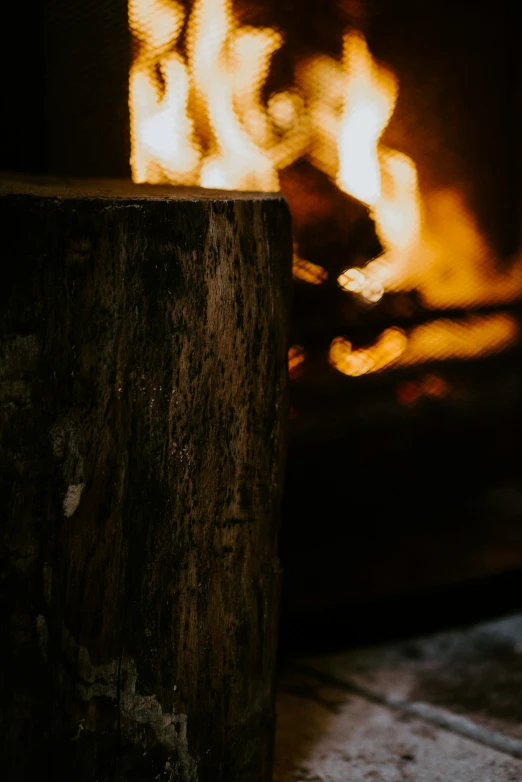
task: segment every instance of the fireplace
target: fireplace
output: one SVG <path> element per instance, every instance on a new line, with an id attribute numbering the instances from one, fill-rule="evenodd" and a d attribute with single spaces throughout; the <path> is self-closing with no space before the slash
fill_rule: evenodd
<path id="1" fill-rule="evenodd" d="M 294 220 L 294 308 L 289 355 L 292 409 L 281 546 L 286 573 L 285 604 L 289 616 L 337 616 L 352 602 L 484 577 L 522 566 L 522 499 L 520 442 L 522 415 L 521 327 L 522 323 L 522 256 L 520 242 L 520 10 L 507 0 L 501 0 L 485 14 L 476 4 L 441 1 L 329 0 L 324 3 L 142 0 L 54 1 L 22 12 L 4 53 L 11 70 L 2 155 L 2 168 L 60 175 L 131 176 L 136 181 L 253 190 L 281 189 L 288 199 Z"/>

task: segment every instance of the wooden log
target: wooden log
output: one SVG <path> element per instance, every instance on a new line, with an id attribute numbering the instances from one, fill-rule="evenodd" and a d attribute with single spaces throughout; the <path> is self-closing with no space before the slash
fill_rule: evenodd
<path id="1" fill-rule="evenodd" d="M 281 189 L 291 208 L 294 235 L 298 252 L 301 257 L 326 269 L 330 279 L 335 280 L 340 273 L 350 266 L 363 266 L 381 253 L 383 249 L 377 236 L 375 223 L 368 207 L 361 202 L 338 189 L 328 176 L 305 160 L 300 160 L 280 172 Z"/>
<path id="2" fill-rule="evenodd" d="M 1 778 L 11 780 L 181 780 L 185 782 L 265 782 L 271 775 L 279 569 L 276 549 L 286 406 L 286 338 L 291 280 L 291 241 L 288 209 L 280 196 L 131 186 L 120 183 L 4 183 L 1 190 L 3 258 L 0 358 L 2 556 L 3 686 L 5 751 Z"/>

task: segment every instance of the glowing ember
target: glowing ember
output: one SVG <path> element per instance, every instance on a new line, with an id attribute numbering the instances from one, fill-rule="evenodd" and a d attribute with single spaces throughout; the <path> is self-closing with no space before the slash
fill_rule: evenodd
<path id="1" fill-rule="evenodd" d="M 293 345 L 288 352 L 288 368 L 290 377 L 294 378 L 301 374 L 302 366 L 306 356 L 304 348 L 300 345 Z"/>
<path id="2" fill-rule="evenodd" d="M 379 259 L 372 262 L 362 269 L 356 267 L 348 269 L 339 276 L 338 282 L 343 289 L 349 292 L 360 294 L 367 302 L 376 303 L 381 299 L 384 293 L 384 284 L 387 274 L 387 263 Z"/>
<path id="3" fill-rule="evenodd" d="M 339 371 L 346 375 L 357 376 L 379 371 L 395 363 L 404 352 L 407 345 L 407 338 L 403 331 L 397 328 L 391 328 L 384 331 L 379 337 L 375 344 L 368 348 L 353 351 L 351 343 L 343 338 L 335 338 L 330 347 L 329 358 L 331 364 Z"/>
<path id="4" fill-rule="evenodd" d="M 505 313 L 499 313 L 485 316 L 470 316 L 462 320 L 438 319 L 411 329 L 407 336 L 402 330 L 394 328 L 384 331 L 373 346 L 353 351 L 351 344 L 346 339 L 339 337 L 334 339 L 330 347 L 329 358 L 330 362 L 337 370 L 346 375 L 357 376 L 379 371 L 390 366 L 401 367 L 432 361 L 441 361 L 450 358 L 471 359 L 492 354 L 505 349 L 516 341 L 519 335 L 519 326 L 515 318 Z"/>
<path id="5" fill-rule="evenodd" d="M 294 279 L 296 279 L 314 285 L 319 285 L 326 281 L 328 277 L 328 273 L 325 269 L 318 265 L 300 258 L 294 254 L 292 271 Z"/>
<path id="6" fill-rule="evenodd" d="M 437 375 L 429 374 L 419 381 L 405 381 L 399 384 L 397 388 L 397 397 L 399 402 L 404 405 L 414 405 L 420 400 L 427 397 L 440 400 L 451 395 L 453 390 L 447 381 Z"/>
<path id="7" fill-rule="evenodd" d="M 431 374 L 427 374 L 424 378 L 421 384 L 421 388 L 424 394 L 431 397 L 438 398 L 442 398 L 448 396 L 451 391 L 451 387 L 449 385 L 444 379 L 437 375 Z"/>

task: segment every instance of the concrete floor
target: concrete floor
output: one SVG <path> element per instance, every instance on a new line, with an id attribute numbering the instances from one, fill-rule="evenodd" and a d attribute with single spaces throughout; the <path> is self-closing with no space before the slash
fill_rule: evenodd
<path id="1" fill-rule="evenodd" d="M 275 782 L 440 782 L 522 782 L 522 616 L 513 616 L 457 632 L 449 632 L 392 645 L 292 662 L 282 674 L 279 687 Z"/>

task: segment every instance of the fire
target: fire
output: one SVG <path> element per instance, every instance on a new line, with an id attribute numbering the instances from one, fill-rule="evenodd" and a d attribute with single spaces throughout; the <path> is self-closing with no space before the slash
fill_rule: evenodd
<path id="1" fill-rule="evenodd" d="M 346 339 L 339 337 L 334 339 L 330 347 L 329 358 L 331 364 L 339 371 L 346 375 L 353 376 L 358 376 L 369 373 L 376 372 L 388 367 L 396 362 L 406 349 L 407 343 L 407 337 L 401 329 L 391 328 L 384 331 L 379 337 L 375 344 L 368 348 L 353 351 L 351 343 Z"/>
<path id="2" fill-rule="evenodd" d="M 309 139 L 302 98 L 294 89 L 273 94 L 265 108 L 261 96 L 273 54 L 282 46 L 282 35 L 270 28 L 241 26 L 233 16 L 231 0 L 195 0 L 189 19 L 180 4 L 166 0 L 129 0 L 129 25 L 136 44 L 137 54 L 131 67 L 129 93 L 132 150 L 131 167 L 133 180 L 137 182 L 171 182 L 212 188 L 268 191 L 279 190 L 278 171 L 304 154 Z"/>
<path id="3" fill-rule="evenodd" d="M 441 318 L 415 327 L 406 335 L 402 330 L 394 328 L 384 331 L 372 346 L 353 351 L 350 341 L 340 337 L 334 339 L 330 347 L 329 360 L 332 366 L 344 375 L 357 376 L 379 371 L 390 366 L 405 367 L 431 361 L 441 361 L 451 358 L 466 360 L 493 354 L 505 349 L 514 343 L 519 337 L 519 325 L 514 317 L 506 313 L 498 313 L 489 315 L 470 316 L 460 321 Z"/>
<path id="4" fill-rule="evenodd" d="M 326 270 L 320 266 L 309 261 L 302 259 L 294 253 L 293 262 L 293 278 L 314 285 L 320 285 L 327 280 L 328 274 Z"/>
<path id="5" fill-rule="evenodd" d="M 189 85 L 187 69 L 182 57 L 172 47 L 176 46 L 184 21 L 184 11 L 181 5 L 163 0 L 129 0 L 129 25 L 139 45 L 138 54 L 131 68 L 129 85 L 131 136 L 132 140 L 131 165 L 134 182 L 157 182 L 173 181 L 183 184 L 193 184 L 199 166 L 200 150 L 194 136 L 194 125 L 187 112 Z M 158 82 L 158 72 L 163 82 L 163 89 Z"/>
<path id="6" fill-rule="evenodd" d="M 349 33 L 344 40 L 344 66 L 346 77 L 343 112 L 338 137 L 339 169 L 336 181 L 343 190 L 368 204 L 372 209 L 378 234 L 385 251 L 383 255 L 367 264 L 363 269 L 350 267 L 339 276 L 338 283 L 344 290 L 356 293 L 372 303 L 378 302 L 386 290 L 407 290 L 417 287 L 426 308 L 439 308 L 480 306 L 510 302 L 522 296 L 522 261 L 515 262 L 507 273 L 497 272 L 492 252 L 481 235 L 466 204 L 457 191 L 444 191 L 430 196 L 427 211 L 421 201 L 416 166 L 411 158 L 382 144 L 381 138 L 392 116 L 398 93 L 398 85 L 394 75 L 374 60 L 361 33 Z"/>
<path id="7" fill-rule="evenodd" d="M 439 319 L 418 326 L 410 331 L 407 348 L 399 362 L 402 367 L 428 361 L 441 361 L 450 358 L 457 358 L 464 360 L 487 356 L 505 349 L 517 340 L 520 326 L 514 317 L 506 313 L 497 313 L 488 315 L 473 315 L 461 320 Z"/>
<path id="8" fill-rule="evenodd" d="M 281 45 L 281 35 L 269 28 L 240 27 L 234 20 L 230 0 L 196 0 L 189 21 L 185 56 L 178 50 L 180 34 L 186 21 L 183 6 L 163 0 L 129 0 L 129 25 L 138 45 L 138 52 L 130 71 L 130 104 L 132 145 L 131 164 L 133 180 L 139 182 L 171 182 L 229 189 L 278 190 L 278 184 L 271 119 L 261 104 L 261 89 L 267 74 L 271 56 Z M 189 111 L 190 105 L 198 107 Z"/>
<path id="9" fill-rule="evenodd" d="M 308 58 L 296 66 L 296 79 L 299 90 L 306 97 L 307 121 L 309 135 L 306 150 L 307 156 L 314 166 L 329 176 L 334 182 L 337 178 L 338 168 L 337 140 L 340 126 L 340 121 L 345 89 L 346 76 L 341 63 L 330 57 L 322 55 Z"/>
<path id="10" fill-rule="evenodd" d="M 420 259 L 422 273 L 418 278 L 418 287 L 425 305 L 430 308 L 465 307 L 479 307 L 509 303 L 520 297 L 522 292 L 522 264 L 520 260 L 512 262 L 509 268 L 502 272 L 498 270 L 493 253 L 480 233 L 473 217 L 461 196 L 456 192 L 444 189 L 428 199 L 429 222 L 423 236 L 423 253 Z"/>
<path id="11" fill-rule="evenodd" d="M 266 117 L 260 102 L 260 91 L 267 74 L 270 57 L 280 47 L 281 39 L 278 33 L 268 28 L 240 28 L 233 20 L 230 0 L 196 0 L 190 20 L 188 40 L 190 71 L 195 92 L 199 100 L 199 105 L 205 109 L 212 134 L 211 152 L 204 161 L 200 175 L 200 185 L 228 189 L 247 189 L 267 191 L 278 189 L 278 179 L 274 164 L 266 151 L 268 131 Z"/>
<path id="12" fill-rule="evenodd" d="M 300 345 L 294 345 L 289 348 L 288 355 L 288 367 L 290 378 L 297 378 L 301 373 L 303 361 L 304 363 L 306 356 L 304 348 Z"/>
<path id="13" fill-rule="evenodd" d="M 512 301 L 522 296 L 522 263 L 514 263 L 507 274 L 496 270 L 494 257 L 457 190 L 431 194 L 421 203 L 416 166 L 412 158 L 383 144 L 383 137 L 395 111 L 399 90 L 398 78 L 372 55 L 363 34 L 353 30 L 345 34 L 341 61 L 322 54 L 295 63 L 295 84 L 268 96 L 265 89 L 272 59 L 284 43 L 281 33 L 271 28 L 242 25 L 233 13 L 232 0 L 194 0 L 189 10 L 177 0 L 129 0 L 129 26 L 133 37 L 134 57 L 129 78 L 132 177 L 135 182 L 162 182 L 228 189 L 278 190 L 280 170 L 305 157 L 343 191 L 369 205 L 384 252 L 361 268 L 351 265 L 337 278 L 341 288 L 376 304 L 387 291 L 416 290 L 426 308 L 473 307 Z M 329 354 L 332 363 L 347 374 L 359 375 L 393 365 L 432 359 L 435 341 L 439 355 L 464 357 L 474 347 L 464 348 L 459 325 L 443 320 L 405 332 L 393 328 L 383 332 L 373 347 L 354 352 L 345 340 L 334 341 Z M 477 356 L 486 338 L 502 350 L 507 333 L 514 337 L 513 326 L 503 314 L 500 321 L 473 322 Z M 294 253 L 294 278 L 316 286 L 327 282 L 327 269 L 302 258 L 297 247 Z"/>
<path id="14" fill-rule="evenodd" d="M 343 56 L 346 75 L 345 99 L 338 137 L 339 159 L 338 184 L 345 192 L 370 205 L 375 206 L 381 197 L 381 181 L 378 142 L 390 119 L 396 102 L 398 91 L 397 82 L 391 73 L 377 64 L 370 54 L 365 40 L 361 33 L 355 32 L 345 35 Z"/>
<path id="15" fill-rule="evenodd" d="M 400 403 L 406 405 L 413 405 L 420 400 L 424 398 L 441 399 L 454 395 L 455 391 L 451 385 L 444 379 L 437 375 L 429 374 L 417 381 L 405 381 L 399 384 L 397 388 L 397 398 Z"/>
<path id="16" fill-rule="evenodd" d="M 337 182 L 344 191 L 371 206 L 378 234 L 385 249 L 385 255 L 364 271 L 349 268 L 339 279 L 339 284 L 347 290 L 359 293 L 372 302 L 378 301 L 386 289 L 408 287 L 411 267 L 418 244 L 421 228 L 421 205 L 415 165 L 411 158 L 384 146 L 380 140 L 393 114 L 398 94 L 398 83 L 393 74 L 372 58 L 363 35 L 351 31 L 344 39 L 344 65 L 346 80 L 343 110 L 338 137 L 339 168 Z M 358 278 L 358 284 L 354 286 L 354 277 Z"/>

